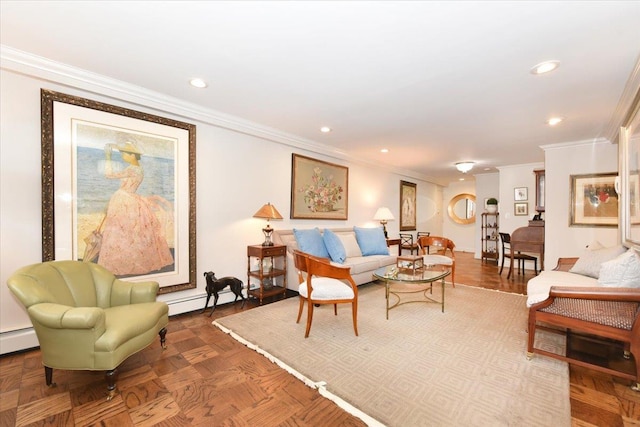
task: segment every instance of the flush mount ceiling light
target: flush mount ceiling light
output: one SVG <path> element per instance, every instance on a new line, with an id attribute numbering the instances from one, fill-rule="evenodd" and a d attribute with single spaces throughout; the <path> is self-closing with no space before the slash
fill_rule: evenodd
<path id="1" fill-rule="evenodd" d="M 193 86 L 199 88 L 205 88 L 208 86 L 207 83 L 203 80 L 199 78 L 192 78 L 189 83 Z"/>
<path id="2" fill-rule="evenodd" d="M 324 133 L 328 133 L 332 131 L 332 129 L 331 128 L 327 126 L 324 126 L 320 128 L 320 131 Z"/>
<path id="3" fill-rule="evenodd" d="M 554 126 L 560 123 L 564 120 L 562 117 L 552 117 L 546 121 L 547 124 L 551 126 Z"/>
<path id="4" fill-rule="evenodd" d="M 382 153 L 388 153 L 389 151 L 389 149 L 385 148 L 384 148 L 379 151 Z"/>
<path id="5" fill-rule="evenodd" d="M 546 61 L 538 64 L 533 67 L 530 71 L 532 74 L 537 75 L 548 73 L 558 68 L 560 62 L 555 60 L 551 60 L 553 61 Z"/>
<path id="6" fill-rule="evenodd" d="M 467 173 L 468 172 L 472 169 L 475 163 L 470 161 L 467 161 L 463 162 L 459 162 L 455 163 L 457 170 L 463 173 Z"/>

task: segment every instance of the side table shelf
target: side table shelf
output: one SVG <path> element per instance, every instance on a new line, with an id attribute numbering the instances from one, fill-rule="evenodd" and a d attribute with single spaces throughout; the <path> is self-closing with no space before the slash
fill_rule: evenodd
<path id="1" fill-rule="evenodd" d="M 498 255 L 499 235 L 499 213 L 490 213 L 486 212 L 482 214 L 481 236 L 482 250 L 482 255 L 481 257 L 483 262 L 492 262 L 498 263 L 499 253 Z"/>
<path id="2" fill-rule="evenodd" d="M 247 296 L 258 299 L 261 306 L 263 299 L 273 296 L 280 295 L 284 298 L 287 289 L 286 282 L 286 245 L 265 246 L 259 245 L 251 245 L 247 247 Z"/>

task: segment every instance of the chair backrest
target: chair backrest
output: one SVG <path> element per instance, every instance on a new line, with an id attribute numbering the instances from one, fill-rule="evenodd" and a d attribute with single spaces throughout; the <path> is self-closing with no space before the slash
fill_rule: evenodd
<path id="1" fill-rule="evenodd" d="M 410 247 L 413 246 L 413 236 L 412 234 L 404 233 L 400 233 L 401 243 L 402 246 L 406 246 Z"/>
<path id="2" fill-rule="evenodd" d="M 60 260 L 29 265 L 19 269 L 10 276 L 7 283 L 12 292 L 26 308 L 39 303 L 55 303 L 75 307 L 96 307 L 107 308 L 111 306 L 111 290 L 116 277 L 103 267 L 94 263 L 68 260 Z"/>
<path id="3" fill-rule="evenodd" d="M 508 233 L 499 232 L 502 244 L 502 255 L 504 256 L 506 250 L 510 250 L 510 234 Z"/>
<path id="4" fill-rule="evenodd" d="M 446 251 L 449 250 L 451 254 L 451 257 L 455 257 L 454 251 L 455 245 L 453 241 L 447 238 L 438 236 L 432 236 L 421 236 L 418 240 L 418 244 L 421 250 L 422 254 L 427 254 L 427 248 L 435 249 L 439 253 L 446 255 Z"/>
<path id="5" fill-rule="evenodd" d="M 294 264 L 296 269 L 298 273 L 298 277 L 300 285 L 305 281 L 308 270 L 307 262 L 308 256 L 307 254 L 296 249 L 293 250 Z"/>

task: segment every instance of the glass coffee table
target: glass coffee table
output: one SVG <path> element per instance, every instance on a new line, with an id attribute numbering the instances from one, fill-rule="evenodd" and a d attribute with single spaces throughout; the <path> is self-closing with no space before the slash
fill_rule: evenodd
<path id="1" fill-rule="evenodd" d="M 386 318 L 389 319 L 389 310 L 404 304 L 419 302 L 440 304 L 444 314 L 445 294 L 445 279 L 451 272 L 449 267 L 440 265 L 432 266 L 425 266 L 414 272 L 413 270 L 400 268 L 394 265 L 386 266 L 376 270 L 373 274 L 373 278 L 384 282 L 386 290 Z M 441 279 L 442 292 L 440 301 L 433 298 L 433 283 Z M 414 294 L 422 293 L 424 299 L 414 299 L 402 301 L 401 294 Z M 391 304 L 390 299 L 391 295 L 395 297 L 396 301 Z"/>

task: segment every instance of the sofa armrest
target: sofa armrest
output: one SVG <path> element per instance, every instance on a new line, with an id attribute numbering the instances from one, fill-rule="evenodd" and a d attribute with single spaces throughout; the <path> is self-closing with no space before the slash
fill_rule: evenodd
<path id="1" fill-rule="evenodd" d="M 569 271 L 577 261 L 579 257 L 567 257 L 563 258 L 559 258 L 556 267 L 553 269 L 556 271 Z"/>
<path id="2" fill-rule="evenodd" d="M 125 305 L 150 302 L 155 302 L 159 288 L 159 283 L 154 281 L 140 282 L 132 282 L 116 279 L 113 284 L 111 299 L 111 307 Z"/>
<path id="3" fill-rule="evenodd" d="M 105 315 L 104 310 L 98 307 L 72 307 L 64 305 L 51 303 L 42 303 L 29 307 L 28 312 L 32 321 L 51 329 L 105 329 Z"/>
<path id="4" fill-rule="evenodd" d="M 592 300 L 613 301 L 640 302 L 640 289 L 636 288 L 612 287 L 568 287 L 552 286 L 549 295 L 550 298 L 567 298 Z"/>

